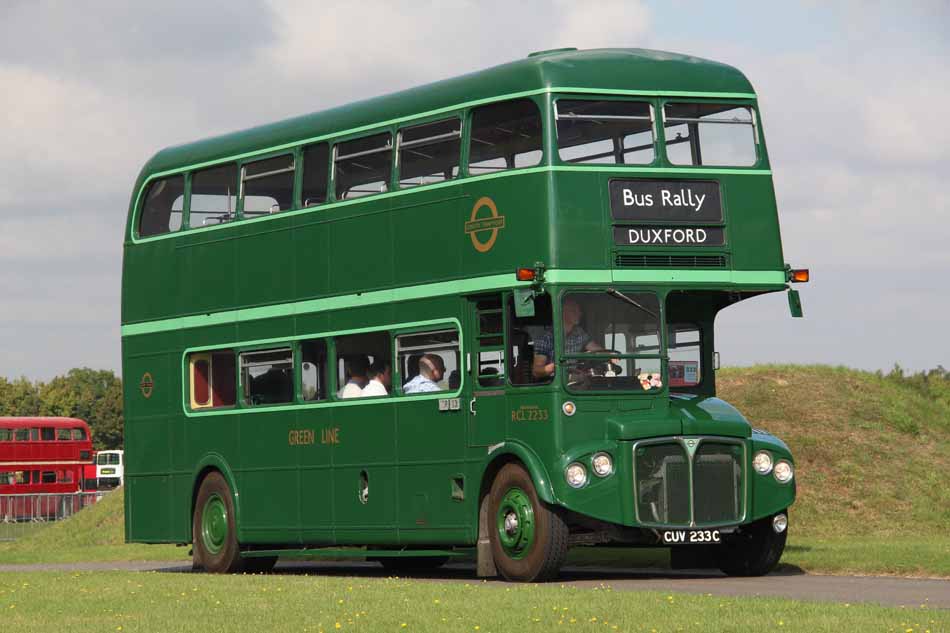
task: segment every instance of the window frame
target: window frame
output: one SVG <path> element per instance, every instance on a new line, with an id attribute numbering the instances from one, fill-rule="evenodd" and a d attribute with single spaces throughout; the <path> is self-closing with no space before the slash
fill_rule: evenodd
<path id="1" fill-rule="evenodd" d="M 298 381 L 297 367 L 299 363 L 298 347 L 293 340 L 269 344 L 248 346 L 234 346 L 237 376 L 236 395 L 236 406 L 241 409 L 260 409 L 297 404 L 297 389 Z M 254 404 L 246 400 L 247 386 L 244 382 L 244 372 L 243 355 L 270 352 L 279 352 L 287 349 L 291 355 L 290 363 L 291 377 L 291 400 L 284 402 L 278 402 L 259 404 Z"/>
<path id="2" fill-rule="evenodd" d="M 244 219 L 239 213 L 239 209 L 242 205 L 241 186 L 242 160 L 233 158 L 221 162 L 203 166 L 199 168 L 189 170 L 186 182 L 186 193 L 185 202 L 187 226 L 186 230 L 200 230 L 222 225 L 229 225 Z M 234 199 L 234 208 L 227 213 L 229 219 L 212 224 L 196 227 L 191 225 L 191 217 L 193 209 L 193 200 L 194 178 L 201 173 L 229 166 L 234 169 L 234 178 L 235 190 L 233 195 Z M 229 203 L 232 196 L 227 195 Z M 202 211 L 201 213 L 210 214 L 211 212 Z"/>
<path id="3" fill-rule="evenodd" d="M 541 95 L 542 99 L 538 99 L 537 96 L 527 96 L 499 99 L 467 108 L 464 119 L 462 155 L 463 164 L 460 168 L 460 178 L 478 177 L 488 175 L 513 172 L 549 165 L 549 125 L 548 120 L 549 104 L 548 95 Z M 532 103 L 537 109 L 540 125 L 541 155 L 536 163 L 519 167 L 515 166 L 484 173 L 471 174 L 471 152 L 474 115 L 479 109 L 518 101 L 524 101 Z"/>
<path id="4" fill-rule="evenodd" d="M 244 158 L 238 162 L 238 198 L 236 203 L 237 215 L 234 221 L 253 220 L 292 211 L 300 208 L 300 179 L 297 175 L 303 172 L 297 167 L 301 164 L 300 151 L 303 146 L 299 145 L 292 148 L 275 151 Z M 292 173 L 291 198 L 290 208 L 282 209 L 268 213 L 254 212 L 254 216 L 245 216 L 245 194 L 246 182 L 277 175 L 288 173 Z M 249 165 L 286 156 L 290 156 L 291 160 L 291 167 L 249 176 L 246 176 L 246 170 Z"/>
<path id="5" fill-rule="evenodd" d="M 191 170 L 164 174 L 150 179 L 140 187 L 140 195 L 132 228 L 134 236 L 141 240 L 147 240 L 175 234 L 188 230 L 188 216 L 190 181 Z M 148 195 L 152 188 L 162 181 L 168 181 L 182 177 L 182 205 L 180 226 L 175 230 L 167 230 L 143 236 L 141 230 L 142 223 L 145 217 L 145 210 L 147 205 Z"/>
<path id="6" fill-rule="evenodd" d="M 391 339 L 392 371 L 393 379 L 391 396 L 395 396 L 399 398 L 412 398 L 430 396 L 438 396 L 442 398 L 452 398 L 460 395 L 464 386 L 466 361 L 463 339 L 463 330 L 454 320 L 426 325 L 411 326 L 400 328 L 390 328 Z M 417 334 L 449 332 L 453 331 L 457 334 L 458 345 L 457 349 L 458 355 L 457 369 L 460 375 L 460 383 L 458 388 L 454 390 L 449 389 L 432 392 L 427 392 L 416 394 L 407 394 L 402 390 L 406 381 L 402 375 L 402 366 L 399 356 L 398 337 L 403 336 L 409 336 Z M 448 373 L 442 377 L 448 386 Z"/>
<path id="7" fill-rule="evenodd" d="M 186 350 L 184 356 L 184 368 L 187 375 L 183 385 L 183 390 L 186 402 L 184 410 L 192 412 L 228 410 L 237 408 L 240 401 L 239 394 L 240 387 L 239 383 L 240 375 L 238 359 L 238 350 L 232 346 L 200 350 Z M 214 364 L 212 360 L 215 354 L 220 354 L 230 352 L 233 356 L 235 372 L 232 377 L 234 386 L 234 403 L 218 405 L 214 405 Z M 198 404 L 194 398 L 194 367 L 195 363 L 202 360 L 208 361 L 209 372 L 207 380 L 208 390 L 208 400 L 206 404 Z"/>
<path id="8" fill-rule="evenodd" d="M 393 159 L 394 163 L 392 168 L 394 184 L 392 191 L 403 190 L 412 190 L 437 184 L 456 181 L 463 178 L 463 164 L 466 142 L 466 118 L 464 112 L 455 112 L 447 116 L 443 114 L 405 122 L 398 126 L 395 137 L 396 141 Z M 458 165 L 458 173 L 454 176 L 438 182 L 404 186 L 401 183 L 402 179 L 400 154 L 403 148 L 402 136 L 405 130 L 453 120 L 458 121 L 458 131 L 457 136 L 447 134 L 410 141 L 409 147 L 422 146 L 444 140 L 457 138 L 459 142 Z"/>
<path id="9" fill-rule="evenodd" d="M 394 183 L 395 170 L 394 161 L 396 142 L 395 131 L 391 125 L 369 132 L 363 132 L 356 134 L 352 134 L 330 139 L 331 144 L 330 151 L 330 162 L 331 178 L 328 184 L 330 194 L 333 202 L 348 202 L 390 193 L 396 190 Z M 385 181 L 387 187 L 385 191 L 368 193 L 352 198 L 339 197 L 337 190 L 337 165 L 339 161 L 386 152 L 390 152 L 388 177 Z M 389 134 L 388 146 L 348 154 L 340 155 L 340 146 L 356 141 Z"/>

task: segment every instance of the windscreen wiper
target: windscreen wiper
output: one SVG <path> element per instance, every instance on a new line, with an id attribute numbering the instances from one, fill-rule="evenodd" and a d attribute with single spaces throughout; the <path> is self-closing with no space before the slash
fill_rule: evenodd
<path id="1" fill-rule="evenodd" d="M 638 302 L 613 288 L 607 288 L 606 291 L 607 294 L 624 301 L 655 318 L 659 322 L 660 318 L 658 314 L 655 313 Z"/>

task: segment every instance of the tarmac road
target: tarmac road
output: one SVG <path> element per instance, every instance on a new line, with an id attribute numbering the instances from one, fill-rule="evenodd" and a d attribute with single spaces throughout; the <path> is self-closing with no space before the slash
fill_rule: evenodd
<path id="1" fill-rule="evenodd" d="M 810 575 L 799 572 L 780 572 L 757 578 L 734 578 L 705 570 L 624 570 L 582 567 L 566 567 L 557 582 L 582 587 L 598 587 L 606 585 L 617 591 L 654 591 L 737 596 L 756 596 L 845 603 L 871 602 L 883 605 L 950 609 L 950 580 L 865 576 Z M 113 563 L 40 564 L 32 565 L 0 565 L 0 573 L 40 571 L 100 571 L 105 570 L 191 572 L 191 565 L 165 562 L 118 562 Z M 287 561 L 278 564 L 274 573 L 369 577 L 385 577 L 389 574 L 376 564 L 361 562 L 309 562 Z M 433 572 L 404 575 L 425 582 L 485 582 L 475 578 L 472 564 L 452 564 Z M 504 582 L 493 578 L 489 583 L 500 584 Z"/>

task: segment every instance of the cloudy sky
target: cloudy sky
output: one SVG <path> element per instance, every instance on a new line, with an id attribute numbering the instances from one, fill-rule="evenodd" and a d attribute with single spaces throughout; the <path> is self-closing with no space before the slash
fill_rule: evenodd
<path id="1" fill-rule="evenodd" d="M 45 379 L 76 366 L 118 369 L 121 242 L 130 189 L 141 164 L 162 147 L 325 108 L 513 60 L 533 51 L 558 47 L 644 47 L 687 53 L 736 65 L 749 76 L 759 95 L 776 183 L 787 262 L 812 269 L 813 282 L 802 288 L 806 319 L 790 319 L 784 295 L 759 298 L 729 310 L 719 319 L 718 344 L 725 365 L 759 362 L 819 362 L 870 368 L 950 366 L 950 120 L 950 5 L 944 0 L 903 3 L 829 2 L 610 2 L 400 2 L 167 0 L 163 2 L 0 0 L 0 375 Z"/>

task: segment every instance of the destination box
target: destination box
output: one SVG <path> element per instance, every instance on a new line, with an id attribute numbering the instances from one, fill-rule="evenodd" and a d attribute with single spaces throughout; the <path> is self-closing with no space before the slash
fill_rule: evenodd
<path id="1" fill-rule="evenodd" d="M 722 204 L 719 183 L 714 181 L 672 181 L 650 180 L 626 180 L 614 179 L 609 182 L 610 203 L 612 216 L 615 220 L 628 221 L 685 222 L 721 222 L 723 218 Z"/>
<path id="2" fill-rule="evenodd" d="M 614 226 L 614 244 L 626 246 L 723 246 L 725 242 L 724 228 L 720 227 L 707 227 L 685 226 L 668 227 L 662 226 Z"/>

